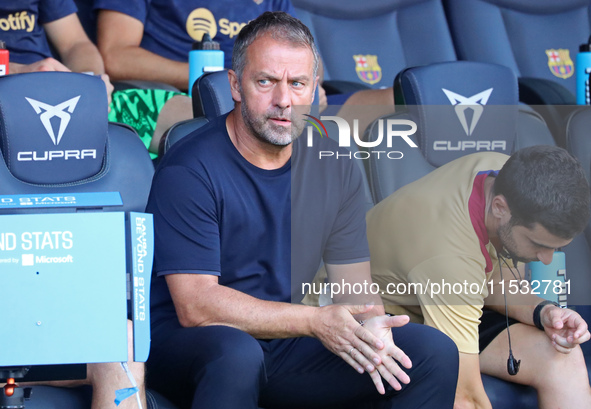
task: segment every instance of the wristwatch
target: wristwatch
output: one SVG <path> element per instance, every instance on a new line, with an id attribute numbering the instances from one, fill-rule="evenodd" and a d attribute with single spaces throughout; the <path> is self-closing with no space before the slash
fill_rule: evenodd
<path id="1" fill-rule="evenodd" d="M 559 307 L 561 306 L 557 303 L 549 300 L 545 300 L 541 302 L 535 307 L 533 314 L 533 321 L 535 326 L 539 329 L 543 331 L 544 327 L 541 322 L 541 311 L 543 307 L 550 304 Z"/>

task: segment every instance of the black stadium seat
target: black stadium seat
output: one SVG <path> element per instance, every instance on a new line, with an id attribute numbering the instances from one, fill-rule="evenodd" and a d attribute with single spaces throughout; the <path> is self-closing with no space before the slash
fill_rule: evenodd
<path id="1" fill-rule="evenodd" d="M 500 64 L 509 67 L 519 79 L 520 101 L 533 106 L 543 115 L 558 145 L 565 148 L 564 121 L 572 109 L 560 105 L 576 105 L 576 82 L 575 61 L 581 44 L 587 43 L 591 30 L 591 0 L 565 0 L 561 1 L 545 0 L 530 1 L 526 0 L 445 0 L 444 3 L 458 59 Z"/>
<path id="2" fill-rule="evenodd" d="M 159 148 L 159 156 L 161 156 L 175 143 L 193 131 L 203 126 L 216 117 L 224 114 L 230 111 L 234 108 L 234 103 L 231 95 L 227 69 L 225 70 L 204 74 L 195 81 L 192 92 L 192 101 L 194 118 L 180 122 L 172 126 L 165 134 L 161 140 Z"/>
<path id="3" fill-rule="evenodd" d="M 371 88 L 381 88 L 390 87 L 397 73 L 407 67 L 445 61 L 454 61 L 456 57 L 441 0 L 377 0 L 361 2 L 354 0 L 292 0 L 298 18 L 308 26 L 314 36 L 324 63 L 325 80 L 336 81 L 356 82 Z"/>
<path id="4" fill-rule="evenodd" d="M 575 265 L 580 272 L 581 278 L 585 280 L 582 284 L 572 288 L 573 297 L 573 304 L 577 305 L 577 309 L 589 324 L 591 321 L 591 300 L 589 295 L 591 292 L 591 276 L 589 276 L 589 266 L 591 266 L 591 222 L 585 230 L 583 235 L 576 238 L 566 249 L 567 259 L 567 275 L 569 270 L 568 265 Z M 591 128 L 591 111 L 589 107 L 581 107 L 568 118 L 566 129 L 566 138 L 567 150 L 580 161 L 586 173 L 587 179 L 591 182 L 591 140 L 589 137 L 589 131 Z M 591 356 L 591 343 L 588 342 L 583 345 L 583 349 L 587 355 Z"/>
<path id="5" fill-rule="evenodd" d="M 548 80 L 561 85 L 574 95 L 576 91 L 574 63 L 581 43 L 586 43 L 591 33 L 591 0 L 564 0 L 560 1 L 544 0 L 531 1 L 521 0 L 445 0 L 446 9 L 457 54 L 460 59 L 500 64 L 510 67 L 518 78 L 529 77 Z"/>
<path id="6" fill-rule="evenodd" d="M 0 77 L 0 195 L 38 195 L 49 196 L 67 193 L 75 194 L 95 192 L 120 192 L 122 204 L 103 208 L 99 206 L 93 211 L 144 212 L 154 170 L 149 155 L 135 132 L 124 126 L 107 122 L 107 96 L 104 84 L 99 78 L 83 74 L 56 72 L 41 72 Z M 90 390 L 86 387 L 67 389 L 36 385 L 33 389 L 32 399 L 25 404 L 27 408 L 41 408 L 80 409 L 89 407 Z M 0 209 L 1 214 L 56 212 L 81 212 L 86 209 L 65 208 Z M 149 408 L 174 409 L 172 405 L 159 395 L 149 393 Z M 0 366 L 3 360 L 0 356 Z"/>
<path id="7" fill-rule="evenodd" d="M 392 147 L 379 145 L 372 149 L 386 151 L 395 149 L 404 155 L 404 160 L 379 160 L 370 155 L 365 168 L 373 203 L 378 202 L 399 188 L 423 176 L 432 170 L 462 155 L 483 150 L 494 150 L 509 154 L 523 147 L 539 144 L 556 144 L 552 132 L 563 132 L 561 118 L 548 125 L 538 113 L 518 102 L 537 104 L 574 103 L 575 83 L 574 63 L 579 44 L 586 42 L 591 32 L 591 0 L 454 0 L 375 0 L 368 2 L 353 0 L 293 0 L 297 15 L 312 31 L 323 59 L 327 85 L 334 81 L 336 90 L 345 82 L 354 82 L 370 88 L 394 87 L 397 113 L 381 118 L 382 124 L 388 120 L 413 120 L 418 126 L 417 134 L 412 137 L 418 148 L 413 148 L 399 138 Z M 174 125 L 161 146 L 161 156 L 176 141 L 233 108 L 226 71 L 203 75 L 196 83 L 193 94 L 194 119 Z M 591 318 L 588 303 L 591 279 L 583 276 L 591 264 L 591 227 L 564 250 L 567 255 L 567 271 L 583 272 L 574 276 L 573 299 L 587 319 Z M 534 389 L 483 375 L 485 388 L 493 406 L 506 409 L 538 407 Z M 591 112 L 583 110 L 572 116 L 568 124 L 565 143 L 591 173 L 591 144 L 587 136 L 591 125 Z M 471 113 L 462 118 L 456 106 L 469 103 L 482 112 L 478 118 Z M 366 141 L 376 141 L 381 124 L 376 120 L 365 135 Z M 584 346 L 587 360 L 591 364 L 591 343 Z M 552 49 L 562 57 L 562 64 L 552 58 Z"/>
<path id="8" fill-rule="evenodd" d="M 499 65 L 469 62 L 449 62 L 404 70 L 396 79 L 394 89 L 397 101 L 397 113 L 380 118 L 385 122 L 389 119 L 400 120 L 413 120 L 417 125 L 417 134 L 411 137 L 419 148 L 412 148 L 400 139 L 394 140 L 391 147 L 386 146 L 387 142 L 370 149 L 387 151 L 394 149 L 403 153 L 405 159 L 399 160 L 376 159 L 375 154 L 366 161 L 368 184 L 373 200 L 377 203 L 397 189 L 425 175 L 439 166 L 460 156 L 480 150 L 494 149 L 508 154 L 523 147 L 539 144 L 554 145 L 554 140 L 543 119 L 534 111 L 518 103 L 517 79 L 510 69 Z M 537 408 L 537 396 L 532 388 L 511 384 L 499 379 L 483 375 L 484 385 L 494 407 L 509 409 Z M 227 89 L 227 77 L 223 72 L 206 74 L 193 96 L 207 102 L 205 110 L 210 118 L 226 113 L 231 107 L 231 99 Z M 567 254 L 567 271 L 587 271 L 586 266 L 590 264 L 587 244 L 580 245 L 581 236 L 565 250 Z M 474 116 L 466 113 L 466 128 L 462 123 L 455 106 L 467 100 L 482 107 L 482 115 L 473 126 Z M 209 119 L 204 116 L 179 124 L 167 147 Z M 580 304 L 582 299 L 586 299 L 591 285 L 590 280 L 576 274 L 574 300 Z M 375 141 L 379 132 L 380 121 L 375 121 L 366 134 L 366 141 Z M 591 114 L 577 126 L 587 129 L 591 120 Z M 336 136 L 333 128 L 328 132 L 332 138 Z M 586 141 L 579 141 L 587 146 L 591 147 Z M 324 121 L 328 126 L 333 121 Z M 587 359 L 591 361 L 591 350 Z"/>
<path id="9" fill-rule="evenodd" d="M 396 77 L 394 89 L 398 112 L 380 119 L 410 119 L 416 122 L 419 130 L 415 136 L 419 149 L 411 148 L 406 144 L 399 142 L 394 148 L 404 153 L 404 160 L 375 160 L 375 155 L 367 162 L 369 182 L 373 199 L 377 203 L 399 188 L 423 176 L 441 165 L 466 154 L 489 150 L 509 154 L 519 148 L 536 144 L 555 144 L 541 117 L 525 106 L 518 106 L 517 81 L 510 69 L 498 65 L 461 61 L 456 61 L 406 69 Z M 376 120 L 366 134 L 367 140 L 376 140 L 380 123 Z M 475 107 L 462 112 L 458 109 L 462 104 Z M 475 116 L 476 109 L 480 111 L 480 117 Z"/>
<path id="10" fill-rule="evenodd" d="M 518 105 L 517 80 L 510 69 L 498 65 L 459 61 L 406 69 L 395 80 L 395 95 L 397 102 L 397 113 L 382 118 L 382 121 L 408 119 L 417 123 L 417 132 L 413 139 L 419 148 L 412 148 L 401 141 L 389 148 L 385 142 L 373 149 L 385 151 L 395 149 L 403 152 L 404 158 L 400 160 L 377 159 L 372 155 L 367 163 L 370 188 L 375 202 L 377 203 L 401 187 L 425 175 L 440 166 L 466 154 L 488 150 L 509 154 L 523 147 L 541 144 L 554 145 L 552 136 L 539 115 L 527 108 Z M 535 389 L 506 382 L 483 374 L 483 382 L 493 407 L 508 409 L 538 408 Z M 379 122 L 373 123 L 366 136 L 369 141 L 378 140 Z M 458 109 L 462 105 L 467 105 L 466 110 Z"/>

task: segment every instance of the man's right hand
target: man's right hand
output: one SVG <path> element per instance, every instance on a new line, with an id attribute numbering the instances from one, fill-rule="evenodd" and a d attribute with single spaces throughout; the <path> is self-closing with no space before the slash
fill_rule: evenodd
<path id="1" fill-rule="evenodd" d="M 49 57 L 39 61 L 29 64 L 10 63 L 9 69 L 11 74 L 45 71 L 57 71 L 70 72 L 71 70 L 61 63 L 53 58 Z"/>
<path id="2" fill-rule="evenodd" d="M 374 306 L 352 306 L 330 305 L 318 308 L 313 325 L 313 334 L 331 351 L 339 356 L 359 373 L 368 371 L 380 395 L 385 393 L 382 377 L 397 391 L 401 388 L 399 381 L 403 383 L 408 383 L 410 379 L 393 360 L 397 359 L 406 369 L 411 367 L 410 359 L 398 348 L 394 345 L 391 335 L 391 328 L 404 325 L 408 322 L 408 317 L 393 317 L 381 316 L 370 318 L 365 327 L 360 325 L 353 316 L 369 312 Z M 390 332 L 389 336 L 384 336 L 385 329 Z"/>
<path id="3" fill-rule="evenodd" d="M 480 358 L 479 354 L 460 353 L 459 354 L 459 374 L 454 405 L 454 409 L 492 409 L 491 403 L 485 391 L 482 381 L 480 366 Z"/>

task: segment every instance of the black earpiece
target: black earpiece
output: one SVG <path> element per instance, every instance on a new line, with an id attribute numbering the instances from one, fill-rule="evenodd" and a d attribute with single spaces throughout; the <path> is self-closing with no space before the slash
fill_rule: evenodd
<path id="1" fill-rule="evenodd" d="M 509 375 L 514 376 L 519 372 L 521 360 L 517 360 L 513 355 L 512 349 L 510 332 L 509 327 L 508 309 L 506 295 L 504 291 L 503 293 L 505 305 L 505 311 L 507 334 L 508 338 L 509 350 L 509 356 L 507 360 L 507 370 Z M 500 260 L 499 267 L 501 275 L 501 280 L 503 280 L 502 273 L 502 268 L 501 261 L 509 268 L 514 277 L 515 274 L 503 256 L 497 258 Z M 515 258 L 511 257 L 514 267 L 517 268 L 517 261 Z"/>
<path id="2" fill-rule="evenodd" d="M 509 374 L 509 375 L 513 376 L 517 374 L 519 372 L 521 360 L 519 360 L 515 359 L 512 353 L 512 351 L 510 348 L 509 356 L 507 362 L 507 370 Z"/>

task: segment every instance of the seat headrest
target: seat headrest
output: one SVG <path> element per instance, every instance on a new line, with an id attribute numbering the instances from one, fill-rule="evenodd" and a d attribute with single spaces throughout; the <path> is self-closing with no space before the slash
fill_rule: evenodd
<path id="1" fill-rule="evenodd" d="M 195 118 L 204 117 L 211 121 L 215 118 L 231 111 L 234 107 L 227 70 L 213 72 L 204 74 L 195 81 L 192 91 L 193 113 Z"/>
<path id="2" fill-rule="evenodd" d="M 430 0 L 374 0 L 370 2 L 349 1 L 337 0 L 325 0 L 321 1 L 315 0 L 292 0 L 294 7 L 303 9 L 313 13 L 333 19 L 360 19 L 376 17 L 381 17 L 387 14 L 408 6 L 413 6 L 421 2 L 425 2 Z"/>
<path id="3" fill-rule="evenodd" d="M 470 153 L 489 150 L 508 154 L 512 152 L 517 129 L 518 97 L 517 79 L 510 69 L 499 65 L 462 61 L 457 61 L 410 68 L 401 72 L 395 79 L 394 90 L 397 109 L 405 105 L 412 120 L 417 123 L 417 134 L 419 147 L 430 164 L 437 167 Z"/>
<path id="4" fill-rule="evenodd" d="M 108 105 L 105 85 L 101 79 L 90 75 L 67 72 L 35 72 L 37 73 L 18 74 L 0 77 L 0 148 L 7 167 L 14 177 L 25 182 L 35 184 L 56 184 L 71 183 L 93 177 L 102 169 L 107 140 L 107 113 Z"/>
<path id="5" fill-rule="evenodd" d="M 564 13 L 579 8 L 581 9 L 589 7 L 589 0 L 569 0 L 553 1 L 547 0 L 543 1 L 519 0 L 486 0 L 486 3 L 493 4 L 500 8 L 517 11 L 522 13 L 539 15 L 542 14 L 547 14 Z"/>

